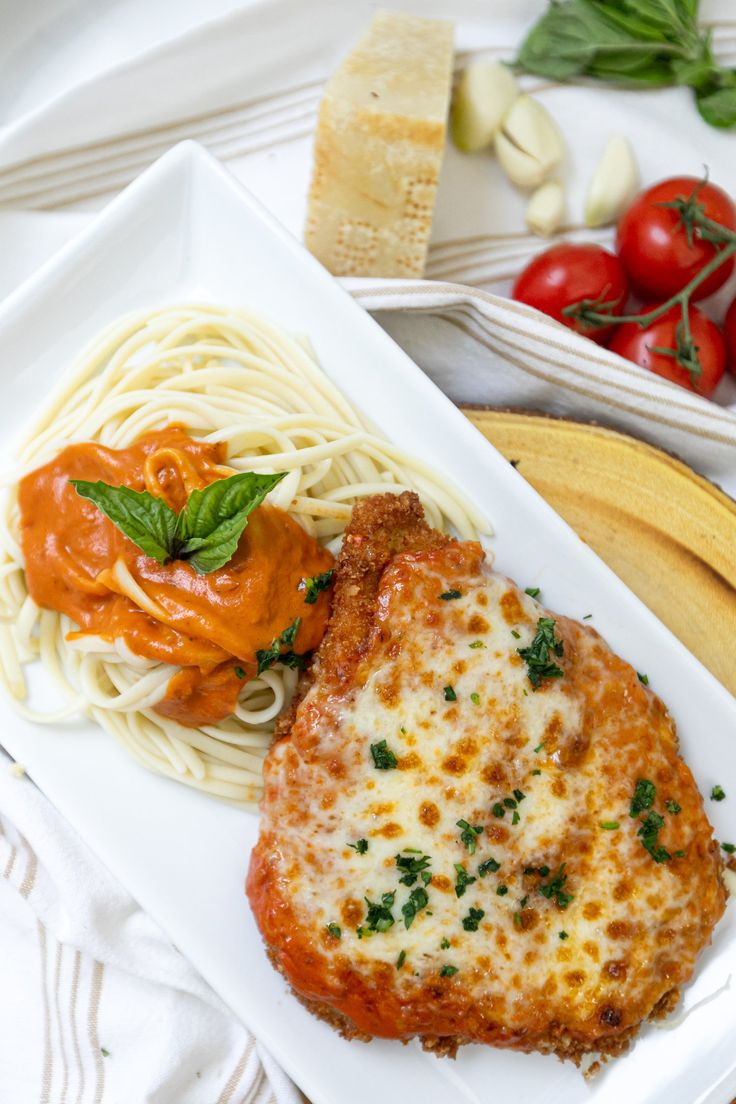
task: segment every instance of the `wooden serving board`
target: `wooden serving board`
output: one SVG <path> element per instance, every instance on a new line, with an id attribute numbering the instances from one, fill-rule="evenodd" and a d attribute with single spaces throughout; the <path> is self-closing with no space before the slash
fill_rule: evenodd
<path id="1" fill-rule="evenodd" d="M 590 546 L 732 693 L 736 694 L 736 502 L 683 463 L 660 450 L 623 433 L 595 425 L 567 421 L 536 414 L 464 406 L 464 413 Z"/>

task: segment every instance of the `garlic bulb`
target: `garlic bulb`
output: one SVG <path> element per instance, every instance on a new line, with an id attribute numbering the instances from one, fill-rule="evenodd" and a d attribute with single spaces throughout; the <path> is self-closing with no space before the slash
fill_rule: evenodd
<path id="1" fill-rule="evenodd" d="M 585 224 L 591 228 L 604 226 L 616 221 L 632 201 L 639 187 L 639 173 L 630 144 L 626 138 L 614 137 L 609 140 L 594 173 L 589 189 L 585 206 Z"/>
<path id="2" fill-rule="evenodd" d="M 460 76 L 453 100 L 451 118 L 452 136 L 457 147 L 464 152 L 475 152 L 491 144 L 504 117 L 519 94 L 517 83 L 510 69 L 499 62 L 477 62 L 467 67 Z"/>
<path id="3" fill-rule="evenodd" d="M 556 125 L 543 105 L 528 95 L 522 95 L 515 100 L 505 117 L 495 139 L 495 148 L 499 161 L 512 182 L 523 188 L 536 188 L 552 175 L 564 157 L 563 139 Z"/>
<path id="4" fill-rule="evenodd" d="M 527 225 L 534 234 L 543 237 L 548 237 L 558 229 L 563 221 L 565 206 L 565 200 L 563 188 L 559 181 L 551 180 L 543 184 L 534 191 L 528 203 L 525 216 Z"/>

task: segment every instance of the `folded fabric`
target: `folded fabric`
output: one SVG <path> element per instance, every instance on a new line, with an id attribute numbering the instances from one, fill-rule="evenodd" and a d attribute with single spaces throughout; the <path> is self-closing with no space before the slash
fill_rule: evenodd
<path id="1" fill-rule="evenodd" d="M 103 1101 L 124 1101 L 137 1104 L 235 1104 L 246 1099 L 253 1104 L 298 1104 L 301 1098 L 294 1086 L 164 935 L 27 778 L 12 773 L 9 759 L 0 753 L 0 942 L 4 948 L 0 976 L 4 998 L 0 1005 L 0 1100 L 5 1104 L 91 1104 Z"/>

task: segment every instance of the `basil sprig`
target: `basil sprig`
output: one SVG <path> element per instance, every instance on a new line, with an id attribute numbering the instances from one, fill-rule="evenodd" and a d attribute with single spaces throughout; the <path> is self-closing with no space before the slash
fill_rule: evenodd
<path id="1" fill-rule="evenodd" d="M 79 495 L 91 501 L 114 523 L 116 527 L 145 553 L 161 564 L 177 559 L 186 560 L 198 574 L 206 574 L 220 568 L 232 558 L 249 516 L 263 501 L 265 497 L 284 477 L 286 473 L 266 474 L 243 472 L 215 481 L 203 489 L 192 491 L 184 508 L 177 514 L 161 498 L 123 486 L 114 487 L 102 481 L 69 480 Z"/>
<path id="2" fill-rule="evenodd" d="M 629 86 L 650 87 L 680 85 L 693 87 L 700 115 L 711 125 L 724 128 L 736 126 L 736 70 L 719 65 L 713 56 L 709 32 L 700 30 L 697 23 L 699 0 L 552 0 L 548 9 L 532 29 L 520 48 L 516 63 L 520 69 L 554 80 L 564 81 L 579 77 L 588 77 Z"/>

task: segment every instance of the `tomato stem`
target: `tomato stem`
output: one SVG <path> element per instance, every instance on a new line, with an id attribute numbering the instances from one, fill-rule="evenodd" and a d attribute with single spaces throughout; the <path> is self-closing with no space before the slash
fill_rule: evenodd
<path id="1" fill-rule="evenodd" d="M 565 307 L 562 312 L 565 316 L 579 321 L 588 328 L 634 323 L 644 329 L 679 304 L 683 315 L 677 331 L 677 347 L 673 349 L 653 349 L 653 351 L 671 356 L 689 372 L 694 383 L 703 372 L 698 356 L 698 348 L 694 343 L 690 327 L 689 308 L 692 295 L 713 273 L 736 254 L 736 232 L 706 216 L 703 205 L 696 199 L 705 181 L 700 181 L 688 197 L 679 196 L 671 202 L 660 205 L 678 211 L 689 244 L 692 245 L 693 233 L 696 228 L 701 239 L 722 246 L 711 259 L 680 291 L 658 306 L 642 313 L 625 315 L 614 314 L 615 304 L 603 303 L 598 300 L 585 299 Z"/>

